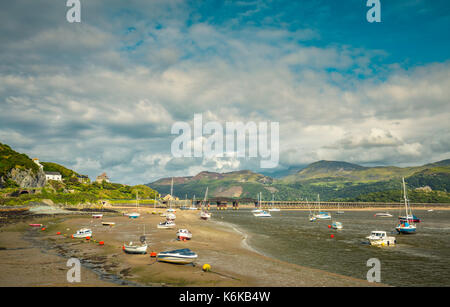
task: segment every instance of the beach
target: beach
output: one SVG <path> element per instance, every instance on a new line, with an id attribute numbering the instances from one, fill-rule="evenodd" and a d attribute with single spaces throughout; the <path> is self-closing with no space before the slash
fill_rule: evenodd
<path id="1" fill-rule="evenodd" d="M 175 286 L 214 287 L 252 287 L 345 286 L 374 286 L 375 284 L 362 280 L 290 263 L 265 256 L 252 249 L 246 242 L 247 234 L 226 223 L 212 220 L 204 221 L 199 218 L 199 211 L 183 210 L 176 210 L 176 229 L 157 229 L 156 225 L 165 219 L 158 214 L 164 211 L 156 208 L 157 214 L 152 214 L 153 209 L 142 209 L 139 219 L 131 219 L 121 214 L 105 213 L 102 219 L 94 219 L 89 215 L 69 215 L 33 218 L 4 226 L 0 230 L 0 267 L 2 271 L 0 279 L 0 286 Z M 157 252 L 188 247 L 199 255 L 195 265 L 178 265 L 160 262 L 150 257 L 150 252 Z M 138 241 L 140 236 L 144 234 L 144 226 L 149 247 L 147 255 L 129 255 L 122 251 L 123 244 L 132 241 Z M 80 259 L 82 264 L 81 283 L 69 283 L 66 279 L 67 270 L 71 269 L 65 265 L 71 256 Z M 71 234 L 84 227 L 92 228 L 93 236 L 90 240 L 82 239 L 71 239 Z M 180 228 L 188 228 L 193 234 L 193 239 L 185 242 L 176 240 L 176 231 Z M 29 227 L 29 223 L 43 223 L 47 229 Z M 205 263 L 211 266 L 211 272 L 203 272 L 202 267 Z M 116 226 L 102 226 L 101 221 L 115 222 Z M 99 245 L 98 241 L 104 241 L 104 245 Z"/>

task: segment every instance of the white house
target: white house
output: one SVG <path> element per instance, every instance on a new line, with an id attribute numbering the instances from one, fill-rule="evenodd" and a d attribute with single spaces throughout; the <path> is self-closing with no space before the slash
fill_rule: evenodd
<path id="1" fill-rule="evenodd" d="M 58 172 L 45 172 L 46 179 L 47 181 L 50 180 L 62 181 L 62 175 Z"/>

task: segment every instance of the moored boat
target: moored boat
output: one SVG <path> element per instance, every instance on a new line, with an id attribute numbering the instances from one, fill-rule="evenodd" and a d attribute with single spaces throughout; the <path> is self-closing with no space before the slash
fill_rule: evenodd
<path id="1" fill-rule="evenodd" d="M 158 253 L 156 259 L 161 262 L 166 262 L 180 264 L 188 264 L 193 262 L 197 259 L 198 255 L 190 249 L 186 248 L 187 249 L 181 249 L 162 252 Z"/>
<path id="2" fill-rule="evenodd" d="M 176 234 L 178 239 L 181 240 L 190 240 L 192 237 L 192 233 L 187 229 L 179 229 Z"/>
<path id="3" fill-rule="evenodd" d="M 252 214 L 256 217 L 271 217 L 271 214 L 268 212 L 264 210 L 260 211 L 262 212 L 257 212 Z"/>
<path id="4" fill-rule="evenodd" d="M 41 227 L 44 225 L 42 224 L 29 224 L 29 226 L 34 227 Z"/>
<path id="5" fill-rule="evenodd" d="M 386 231 L 372 231 L 370 236 L 366 237 L 367 238 L 370 245 L 377 246 L 391 246 L 396 244 L 396 238 L 394 237 L 387 236 L 387 235 Z"/>
<path id="6" fill-rule="evenodd" d="M 104 217 L 103 216 L 103 214 L 93 214 L 92 217 L 96 219 Z"/>
<path id="7" fill-rule="evenodd" d="M 123 245 L 123 249 L 126 253 L 133 254 L 146 254 L 147 252 L 148 244 L 144 242 L 145 243 L 139 244 L 135 244 L 137 243 L 130 242 L 129 244 L 125 244 Z"/>
<path id="8" fill-rule="evenodd" d="M 157 228 L 163 229 L 172 228 L 173 228 L 177 225 L 171 220 L 165 220 L 167 221 L 162 222 L 157 225 Z"/>
<path id="9" fill-rule="evenodd" d="M 92 230 L 87 228 L 83 228 L 79 230 L 74 234 L 73 235 L 74 238 L 81 238 L 92 237 Z"/>
<path id="10" fill-rule="evenodd" d="M 398 233 L 409 234 L 415 233 L 416 231 L 416 226 L 413 220 L 405 220 L 399 219 L 399 223 L 395 229 L 396 229 Z M 412 211 L 410 206 L 409 201 L 407 198 L 406 191 L 406 185 L 403 177 L 402 180 L 403 188 L 403 192 L 405 207 L 405 211 L 406 217 L 413 217 Z"/>
<path id="11" fill-rule="evenodd" d="M 102 224 L 104 226 L 114 226 L 115 224 L 115 222 L 109 222 L 103 221 Z"/>
<path id="12" fill-rule="evenodd" d="M 337 229 L 338 230 L 343 229 L 343 226 L 341 222 L 336 221 L 334 222 L 333 222 L 331 226 L 332 226 L 333 229 Z"/>
<path id="13" fill-rule="evenodd" d="M 377 213 L 373 216 L 378 217 L 392 217 L 392 214 L 391 214 L 387 212 L 383 213 Z"/>
<path id="14" fill-rule="evenodd" d="M 134 212 L 133 213 L 129 213 L 127 216 L 130 218 L 135 219 L 139 217 L 140 217 L 140 213 Z"/>
<path id="15" fill-rule="evenodd" d="M 398 217 L 400 222 L 405 221 L 417 223 L 420 223 L 421 222 L 420 218 L 416 217 L 413 213 L 412 215 L 404 216 L 400 216 Z"/>

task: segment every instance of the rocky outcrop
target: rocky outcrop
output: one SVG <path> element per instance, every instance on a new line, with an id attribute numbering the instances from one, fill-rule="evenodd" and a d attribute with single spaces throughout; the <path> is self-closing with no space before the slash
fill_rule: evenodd
<path id="1" fill-rule="evenodd" d="M 45 174 L 41 169 L 36 173 L 29 169 L 12 168 L 7 174 L 5 178 L 0 178 L 4 182 L 9 179 L 17 183 L 20 187 L 24 188 L 28 188 L 43 187 L 46 182 Z"/>

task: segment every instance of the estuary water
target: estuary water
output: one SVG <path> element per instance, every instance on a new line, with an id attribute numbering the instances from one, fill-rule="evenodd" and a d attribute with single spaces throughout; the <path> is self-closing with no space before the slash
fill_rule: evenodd
<path id="1" fill-rule="evenodd" d="M 438 210 L 431 212 L 426 211 L 414 210 L 414 214 L 422 220 L 417 225 L 416 234 L 400 235 L 394 230 L 400 213 L 396 210 L 389 211 L 394 217 L 387 218 L 375 217 L 375 211 L 347 211 L 341 216 L 330 210 L 333 219 L 313 222 L 308 222 L 309 211 L 288 211 L 272 212 L 272 218 L 258 218 L 253 216 L 250 210 L 241 209 L 239 210 L 229 210 L 213 211 L 213 220 L 231 223 L 248 234 L 247 243 L 255 250 L 265 255 L 288 262 L 357 278 L 365 279 L 368 271 L 367 261 L 371 258 L 379 258 L 381 265 L 381 282 L 393 286 L 450 286 L 450 211 Z M 397 245 L 389 247 L 374 247 L 367 244 L 365 238 L 374 230 L 384 230 L 397 239 Z M 343 224 L 343 230 L 336 230 L 328 228 L 333 220 L 338 221 Z"/>

